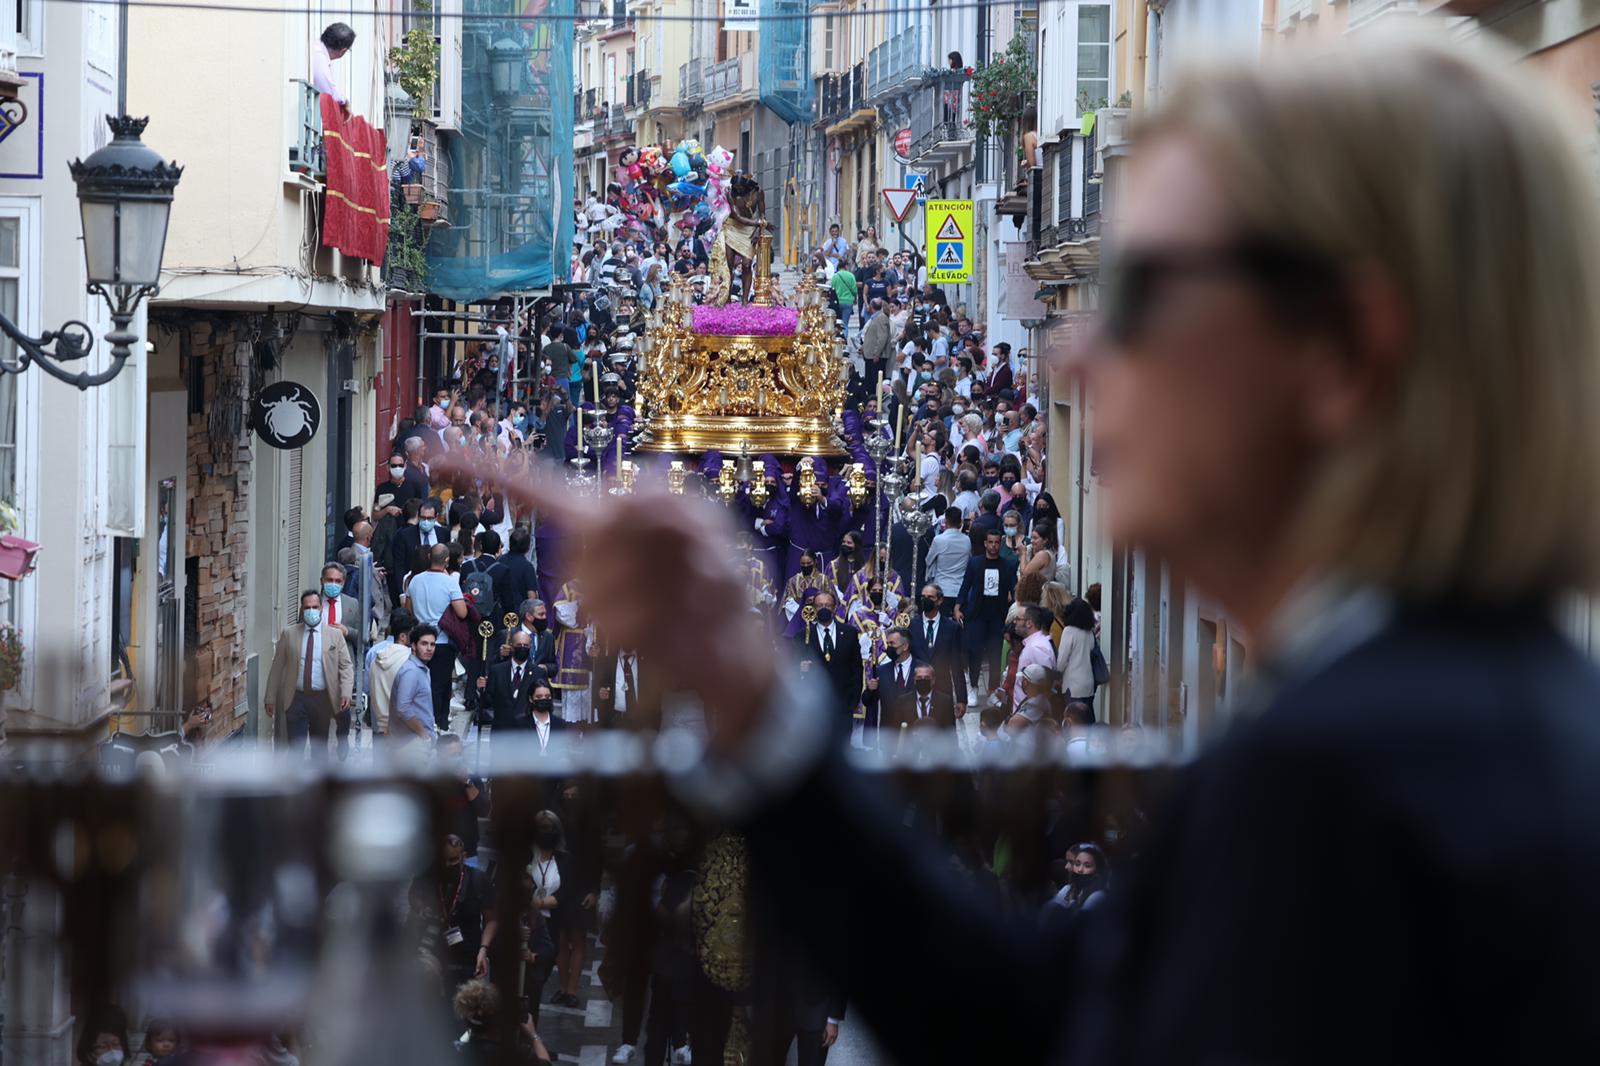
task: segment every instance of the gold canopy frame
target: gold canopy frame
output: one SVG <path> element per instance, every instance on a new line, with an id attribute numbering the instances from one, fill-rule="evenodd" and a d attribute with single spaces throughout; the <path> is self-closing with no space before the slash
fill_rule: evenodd
<path id="1" fill-rule="evenodd" d="M 698 334 L 691 329 L 693 308 L 686 279 L 676 277 L 649 323 L 641 346 L 641 372 L 638 387 L 642 422 L 634 447 L 643 452 L 702 453 L 713 449 L 736 454 L 746 445 L 751 453 L 832 456 L 848 454 L 838 431 L 848 374 L 832 313 L 809 276 L 795 290 L 798 330 L 791 336 L 722 335 Z M 781 303 L 764 254 L 757 257 L 756 305 Z"/>

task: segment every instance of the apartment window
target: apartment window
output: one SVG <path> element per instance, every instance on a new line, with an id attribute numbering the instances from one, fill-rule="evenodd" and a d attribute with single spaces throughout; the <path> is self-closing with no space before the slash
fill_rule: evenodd
<path id="1" fill-rule="evenodd" d="M 18 55 L 38 56 L 43 54 L 44 0 L 13 0 L 16 32 L 16 51 Z"/>
<path id="2" fill-rule="evenodd" d="M 29 278 L 35 276 L 30 248 L 30 231 L 34 217 L 29 209 L 19 206 L 13 201 L 10 205 L 0 204 L 0 311 L 26 331 L 35 332 L 33 300 Z M 18 394 L 23 377 L 4 373 L 0 378 L 0 498 L 10 502 L 21 512 L 26 510 L 20 498 L 18 454 L 20 408 Z M 18 585 L 0 580 L 0 623 L 16 625 L 19 617 L 17 597 Z M 9 361 L 17 357 L 15 346 L 8 338 L 0 337 L 0 356 Z"/>
<path id="3" fill-rule="evenodd" d="M 1077 65 L 1075 91 L 1075 106 L 1081 110 L 1091 110 L 1108 105 L 1111 99 L 1112 8 L 1106 4 L 1079 4 L 1077 12 Z"/>
<path id="4" fill-rule="evenodd" d="M 823 58 L 822 69 L 826 71 L 834 70 L 835 32 L 835 16 L 829 14 L 824 17 L 823 38 Z"/>

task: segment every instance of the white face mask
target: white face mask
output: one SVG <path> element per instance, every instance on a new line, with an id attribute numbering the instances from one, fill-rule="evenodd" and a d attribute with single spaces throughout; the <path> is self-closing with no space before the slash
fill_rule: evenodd
<path id="1" fill-rule="evenodd" d="M 95 1060 L 96 1066 L 120 1066 L 124 1061 L 124 1053 L 119 1049 L 112 1049 L 99 1054 Z"/>

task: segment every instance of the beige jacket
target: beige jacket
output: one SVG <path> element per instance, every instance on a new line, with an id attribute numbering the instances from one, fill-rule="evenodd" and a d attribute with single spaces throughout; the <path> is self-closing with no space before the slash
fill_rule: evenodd
<path id="1" fill-rule="evenodd" d="M 297 622 L 285 628 L 278 641 L 263 690 L 265 703 L 273 705 L 274 733 L 278 740 L 286 742 L 288 737 L 287 710 L 293 700 L 301 666 L 300 656 L 306 640 L 306 629 L 302 623 Z M 350 700 L 353 696 L 354 674 L 353 663 L 347 642 L 336 630 L 324 629 L 321 641 L 324 675 L 326 686 L 323 696 L 327 701 L 330 717 L 338 712 L 340 700 Z"/>

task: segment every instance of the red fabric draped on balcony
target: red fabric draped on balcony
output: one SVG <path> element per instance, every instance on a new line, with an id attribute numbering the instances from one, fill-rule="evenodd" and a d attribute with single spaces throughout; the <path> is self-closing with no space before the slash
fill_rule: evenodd
<path id="1" fill-rule="evenodd" d="M 350 115 L 327 93 L 320 98 L 326 165 L 326 204 L 322 243 L 344 254 L 382 263 L 387 246 L 390 211 L 385 135 L 360 116 Z"/>

